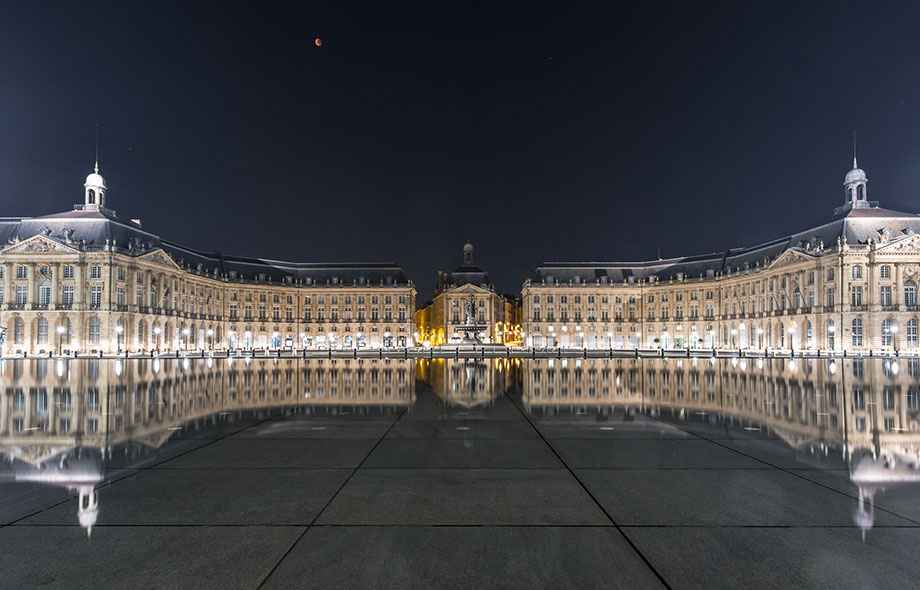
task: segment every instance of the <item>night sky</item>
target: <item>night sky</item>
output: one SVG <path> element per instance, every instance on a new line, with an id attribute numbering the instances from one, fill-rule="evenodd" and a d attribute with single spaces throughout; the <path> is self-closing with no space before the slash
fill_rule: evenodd
<path id="1" fill-rule="evenodd" d="M 398 261 L 419 285 L 421 302 L 431 294 L 436 270 L 456 267 L 465 240 L 477 246 L 477 258 L 503 292 L 518 292 L 528 272 L 543 261 L 637 259 L 705 252 L 750 244 L 826 221 L 843 199 L 841 183 L 851 161 L 851 133 L 856 132 L 860 163 L 870 177 L 869 196 L 896 210 L 920 211 L 920 3 L 750 4 L 734 2 L 708 13 L 705 3 L 624 8 L 611 3 L 607 13 L 578 9 L 566 2 L 501 9 L 437 1 L 399 10 L 382 1 L 335 10 L 304 1 L 295 9 L 277 5 L 170 7 L 159 1 L 133 7 L 70 2 L 39 7 L 8 2 L 0 14 L 0 216 L 33 216 L 67 209 L 82 199 L 82 181 L 92 166 L 96 122 L 102 123 L 102 169 L 110 185 L 108 205 L 125 217 L 141 217 L 146 228 L 181 244 L 232 254 L 311 261 Z"/>

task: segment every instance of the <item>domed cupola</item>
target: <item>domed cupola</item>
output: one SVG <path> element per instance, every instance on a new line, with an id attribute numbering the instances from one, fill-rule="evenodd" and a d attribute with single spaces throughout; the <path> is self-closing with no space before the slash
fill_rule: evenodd
<path id="1" fill-rule="evenodd" d="M 846 174 L 844 182 L 845 194 L 845 205 L 853 209 L 857 208 L 868 207 L 869 203 L 867 199 L 867 185 L 868 179 L 865 171 L 858 167 L 856 156 L 854 153 L 853 164 L 853 168 Z"/>
<path id="2" fill-rule="evenodd" d="M 105 207 L 105 195 L 107 190 L 107 186 L 104 178 L 100 173 L 99 163 L 97 158 L 94 167 L 94 171 L 87 176 L 84 184 L 85 192 L 85 202 L 84 204 L 86 209 L 100 209 Z"/>

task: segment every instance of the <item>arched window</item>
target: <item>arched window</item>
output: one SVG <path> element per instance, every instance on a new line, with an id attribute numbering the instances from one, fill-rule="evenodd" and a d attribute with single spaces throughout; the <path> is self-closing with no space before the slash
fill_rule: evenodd
<path id="1" fill-rule="evenodd" d="M 21 345 L 24 343 L 24 323 L 21 317 L 17 317 L 14 319 L 13 332 L 13 340 L 14 344 Z"/>
<path id="2" fill-rule="evenodd" d="M 93 189 L 89 189 L 88 194 L 88 203 L 91 204 L 95 204 L 95 200 L 96 194 L 94 190 Z"/>
<path id="3" fill-rule="evenodd" d="M 865 198 L 865 186 L 860 184 L 857 188 L 857 199 L 860 200 L 864 200 Z"/>
<path id="4" fill-rule="evenodd" d="M 836 328 L 833 320 L 828 320 L 826 324 L 826 345 L 829 350 L 835 350 L 835 334 Z"/>
<path id="5" fill-rule="evenodd" d="M 99 318 L 93 316 L 88 323 L 88 342 L 92 345 L 99 345 L 101 338 L 101 324 Z"/>
<path id="6" fill-rule="evenodd" d="M 856 318 L 852 320 L 851 342 L 853 347 L 859 347 L 863 346 L 863 324 L 862 319 Z"/>
<path id="7" fill-rule="evenodd" d="M 906 331 L 906 337 L 907 345 L 911 347 L 916 347 L 918 343 L 918 324 L 917 319 L 911 319 L 907 322 Z"/>
<path id="8" fill-rule="evenodd" d="M 37 338 L 36 343 L 39 345 L 44 345 L 48 343 L 48 320 L 44 317 L 39 317 L 36 322 L 37 332 Z"/>
<path id="9" fill-rule="evenodd" d="M 146 348 L 147 343 L 146 326 L 146 322 L 143 320 L 139 320 L 137 330 L 137 343 L 138 347 L 142 348 Z"/>
<path id="10" fill-rule="evenodd" d="M 814 348 L 814 334 L 812 322 L 809 320 L 806 321 L 806 348 Z"/>

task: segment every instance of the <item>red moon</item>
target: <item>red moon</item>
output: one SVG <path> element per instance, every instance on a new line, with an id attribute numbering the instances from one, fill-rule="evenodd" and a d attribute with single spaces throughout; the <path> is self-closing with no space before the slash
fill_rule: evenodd
<path id="1" fill-rule="evenodd" d="M 315 37 L 314 40 L 314 45 L 317 47 L 321 47 L 323 44 L 323 42 L 321 38 L 319 37 Z"/>

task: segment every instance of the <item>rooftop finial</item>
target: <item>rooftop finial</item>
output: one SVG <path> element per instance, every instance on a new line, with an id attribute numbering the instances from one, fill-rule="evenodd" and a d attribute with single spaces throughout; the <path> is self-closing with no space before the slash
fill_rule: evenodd
<path id="1" fill-rule="evenodd" d="M 855 130 L 854 130 L 852 134 L 853 152 L 853 169 L 858 169 L 857 160 L 856 139 Z"/>
<path id="2" fill-rule="evenodd" d="M 97 122 L 96 126 L 95 159 L 94 172 L 98 174 L 99 172 L 99 125 Z"/>

